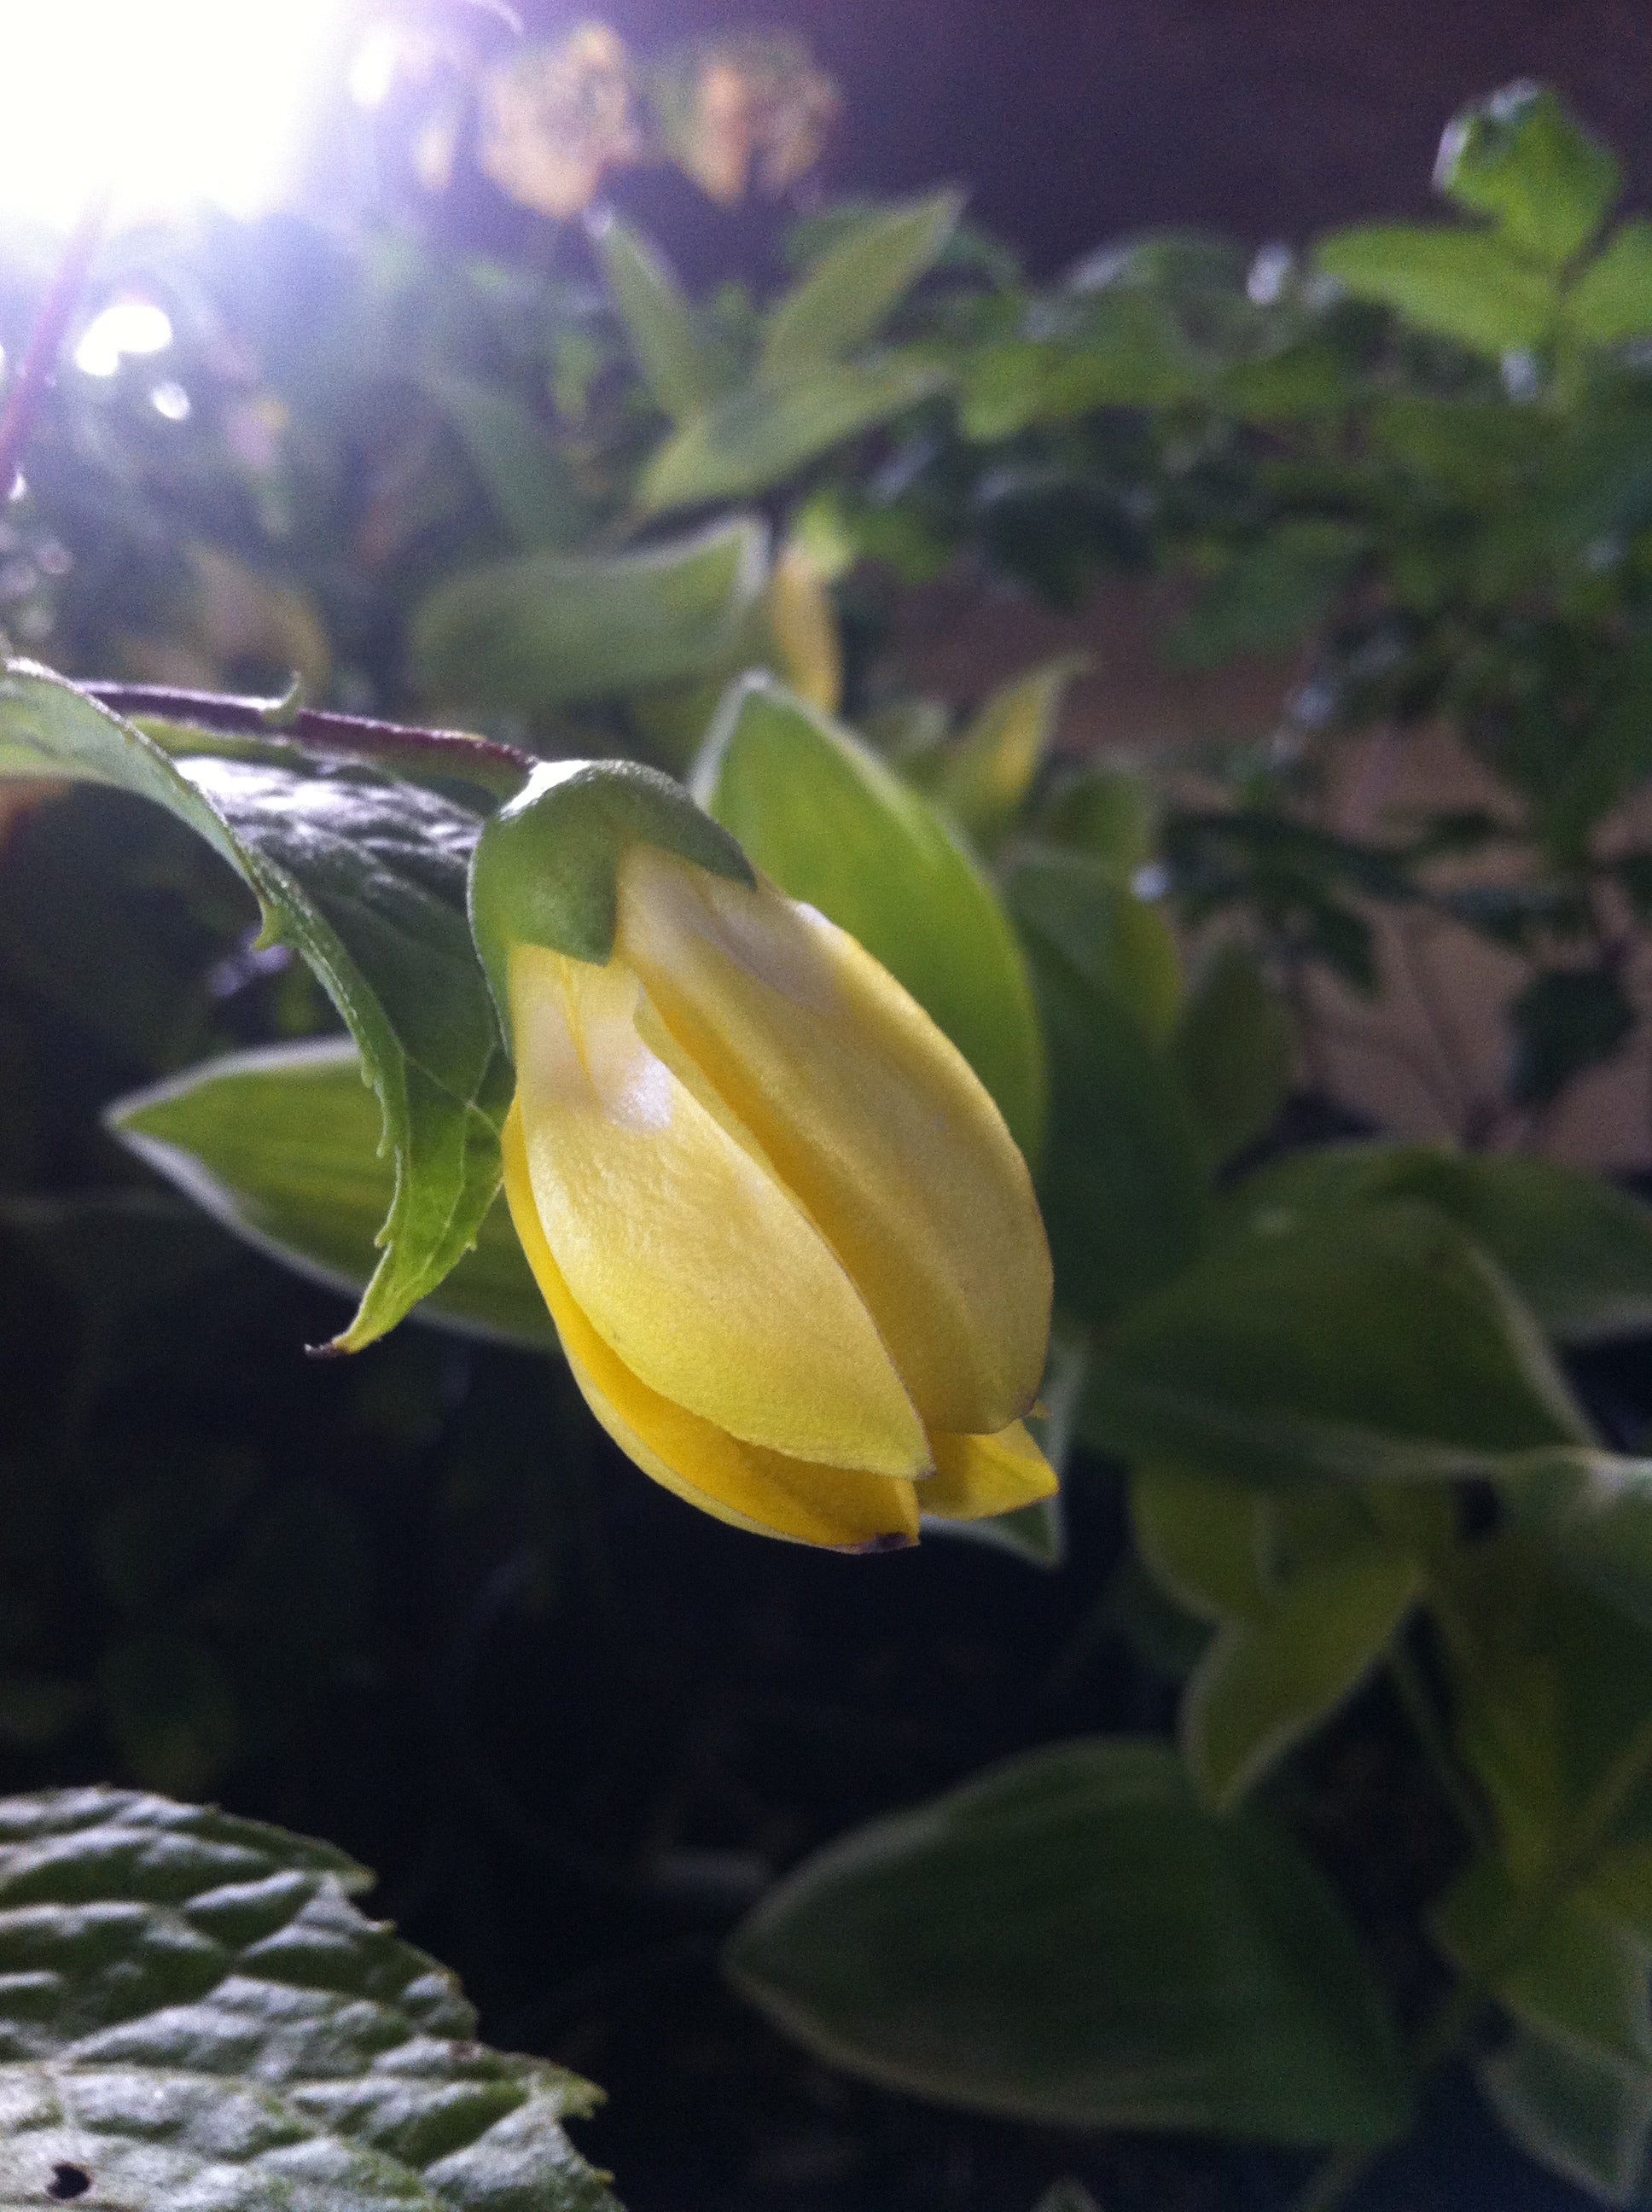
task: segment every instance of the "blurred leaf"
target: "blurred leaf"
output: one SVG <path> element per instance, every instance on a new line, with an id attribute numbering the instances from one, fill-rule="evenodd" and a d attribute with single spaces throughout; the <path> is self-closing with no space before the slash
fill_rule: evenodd
<path id="1" fill-rule="evenodd" d="M 1558 306 L 1554 283 L 1546 273 L 1517 258 L 1492 234 L 1482 231 L 1380 223 L 1335 233 L 1320 242 L 1315 258 L 1317 267 L 1355 297 L 1387 306 L 1418 326 L 1491 357 L 1543 344 L 1550 332 Z"/>
<path id="2" fill-rule="evenodd" d="M 1200 1144 L 1187 1108 L 1164 1054 L 1126 1001 L 1102 977 L 1082 969 L 1023 911 L 1020 917 L 1049 1057 L 1049 1112 L 1037 1183 L 1054 1264 L 1057 1305 L 1089 1324 L 1107 1325 L 1190 1264 L 1206 1236 L 1209 1198 Z"/>
<path id="3" fill-rule="evenodd" d="M 449 373 L 426 376 L 422 386 L 452 422 L 501 524 L 524 552 L 538 552 L 566 547 L 577 540 L 590 522 L 587 508 L 568 464 L 531 410 L 513 397 L 480 382 Z"/>
<path id="4" fill-rule="evenodd" d="M 177 1635 L 155 1634 L 117 1643 L 105 1655 L 98 1674 L 103 1714 L 125 1770 L 145 1784 L 203 1794 L 216 1786 L 240 1747 L 240 1720 L 233 1688 L 216 1657 L 199 1643 Z"/>
<path id="5" fill-rule="evenodd" d="M 1153 1743 L 1093 1741 L 1048 1748 L 975 1779 L 929 1805 L 873 1823 L 817 1854 L 769 1896 L 735 1936 L 727 1960 L 736 1984 L 787 2032 L 827 2060 L 910 2094 L 1052 2126 L 1216 2130 L 1294 2144 L 1383 2142 L 1406 2127 L 1411 2096 L 1397 2045 L 1352 1935 L 1321 1875 L 1284 1837 L 1246 1814 L 1220 1822 L 1197 1807 L 1173 1751 Z"/>
<path id="6" fill-rule="evenodd" d="M 768 623 L 780 668 L 791 688 L 809 704 L 830 715 L 838 712 L 842 688 L 842 653 L 836 615 L 824 574 L 806 544 L 794 536 L 783 546 L 774 562 L 768 598 Z"/>
<path id="7" fill-rule="evenodd" d="M 1083 655 L 1063 655 L 1007 684 L 987 699 L 957 742 L 938 756 L 936 775 L 925 781 L 931 794 L 952 815 L 979 848 L 989 850 L 1020 815 L 1053 739 L 1066 690 L 1072 678 L 1089 665 Z"/>
<path id="8" fill-rule="evenodd" d="M 865 213 L 837 237 L 768 312 L 760 364 L 762 375 L 777 379 L 831 364 L 876 334 L 886 318 L 937 260 L 956 227 L 963 205 L 963 194 L 950 191 Z"/>
<path id="9" fill-rule="evenodd" d="M 112 1103 L 106 1123 L 137 1155 L 236 1234 L 331 1285 L 355 1293 L 377 1263 L 374 1237 L 392 1194 L 393 1166 L 379 1154 L 379 1118 L 353 1046 L 342 1038 L 230 1054 Z M 480 1225 L 476 1246 L 414 1311 L 417 1317 L 540 1351 L 555 1347 L 555 1332 L 502 1205 L 495 1202 Z"/>
<path id="10" fill-rule="evenodd" d="M 1113 764 L 1090 764 L 1060 787 L 1038 818 L 1038 834 L 1045 841 L 1077 848 L 1105 864 L 1126 881 L 1152 861 L 1156 854 L 1158 811 L 1157 791 L 1142 770 Z"/>
<path id="11" fill-rule="evenodd" d="M 349 1902 L 372 1879 L 337 1850 L 221 1814 L 109 1790 L 77 1789 L 0 1803 L 0 2198 L 22 2207 L 81 2196 L 134 2212 L 171 2212 L 183 2205 L 264 2212 L 613 2212 L 600 2179 L 573 2150 L 561 2124 L 591 2112 L 597 2093 L 548 2063 L 498 2053 L 475 2041 L 476 2017 L 448 1974 Z"/>
<path id="12" fill-rule="evenodd" d="M 1348 1698 L 1375 1668 L 1423 1590 L 1417 1563 L 1374 1537 L 1293 1578 L 1261 1612 L 1225 1621 L 1199 1662 L 1183 1701 L 1181 1729 L 1183 1751 L 1201 1791 L 1215 1807 L 1224 1809 L 1238 1802 L 1284 1754 Z"/>
<path id="13" fill-rule="evenodd" d="M 1181 992 L 1181 962 L 1175 938 L 1160 904 L 1137 896 L 1112 868 L 1080 852 L 1029 844 L 1017 851 L 1003 884 L 1006 902 L 1023 931 L 1052 946 L 1087 981 L 1106 990 L 1124 1006 L 1157 1044 L 1166 1042 L 1174 1028 Z"/>
<path id="14" fill-rule="evenodd" d="M 1514 1042 L 1509 1085 L 1511 1099 L 1518 1104 L 1540 1106 L 1551 1103 L 1578 1073 L 1613 1059 L 1635 1028 L 1637 1014 L 1616 970 L 1604 968 L 1554 970 L 1539 975 L 1520 992 L 1508 1010 Z"/>
<path id="15" fill-rule="evenodd" d="M 1516 82 L 1462 111 L 1447 129 L 1440 149 L 1435 182 L 1442 193 L 1470 213 L 1489 217 L 1511 249 L 1556 269 L 1583 248 L 1596 234 L 1619 194 L 1621 174 L 1611 152 L 1583 131 L 1552 90 L 1527 82 Z"/>
<path id="16" fill-rule="evenodd" d="M 1528 1316 L 1475 1247 L 1434 1209 L 1407 1200 L 1273 1223 L 1249 1236 L 1230 1237 L 1121 1321 L 1093 1365 L 1084 1433 L 1096 1447 L 1151 1460 L 1181 1461 L 1262 1482 L 1302 1475 L 1388 1479 L 1497 1474 L 1519 1452 L 1588 1442 L 1587 1431 Z"/>
<path id="17" fill-rule="evenodd" d="M 1652 2015 L 1647 2002 L 1652 1944 L 1576 1893 L 1554 1899 L 1519 1947 L 1497 1966 L 1509 1927 L 1518 1925 L 1528 1901 L 1500 1863 L 1483 1858 L 1461 1877 L 1435 1916 L 1436 1933 L 1462 1972 L 1491 1970 L 1493 1987 L 1517 2024 L 1514 2039 L 1480 2061 L 1476 2070 L 1487 2097 L 1517 2142 L 1544 2165 L 1612 2204 L 1637 2203 L 1652 2131 Z"/>
<path id="18" fill-rule="evenodd" d="M 1276 1120 L 1289 1095 L 1297 1056 L 1294 1025 L 1285 1003 L 1269 988 L 1254 958 L 1237 940 L 1227 938 L 1217 945 L 1201 967 L 1185 1000 L 1171 1042 L 1171 1057 L 1212 1162 L 1219 1167 L 1260 1138 Z"/>
<path id="19" fill-rule="evenodd" d="M 1611 345 L 1652 331 L 1652 222 L 1636 217 L 1620 225 L 1602 251 L 1581 273 L 1565 295 L 1564 312 L 1567 327 L 1582 339 Z"/>
<path id="20" fill-rule="evenodd" d="M 1045 1108 L 1044 1051 L 1030 985 L 1019 947 L 990 884 L 938 815 L 849 732 L 824 719 L 767 676 L 750 675 L 732 690 L 709 735 L 694 780 L 696 796 L 782 890 L 817 908 L 886 966 L 969 1060 L 1029 1159 L 1038 1153 Z"/>
<path id="21" fill-rule="evenodd" d="M 468 863 L 479 819 L 452 801 L 368 763 L 309 759 L 294 747 L 275 760 L 197 756 L 175 763 L 149 737 L 45 672 L 15 663 L 0 684 L 0 777 L 39 770 L 118 787 L 166 807 L 233 866 L 258 898 L 266 939 L 289 943 L 310 963 L 349 1028 L 380 1103 L 397 1174 L 381 1259 L 340 1348 L 355 1349 L 386 1331 L 443 1278 L 471 1243 L 499 1188 L 497 1133 L 513 1085 L 489 993 L 471 940 L 465 903 Z"/>
<path id="22" fill-rule="evenodd" d="M 605 276 L 647 388 L 662 411 L 680 424 L 714 399 L 720 385 L 716 366 L 695 331 L 692 309 L 671 269 L 654 246 L 611 214 L 598 230 L 598 246 Z"/>
<path id="23" fill-rule="evenodd" d="M 637 488 L 638 512 L 646 518 L 725 500 L 751 497 L 780 484 L 847 439 L 892 419 L 943 388 L 939 373 L 910 362 L 894 361 L 870 367 L 835 364 L 800 370 L 738 388 L 689 420 L 654 453 Z"/>
<path id="24" fill-rule="evenodd" d="M 1194 607 L 1173 633 L 1169 644 L 1173 658 L 1187 666 L 1212 669 L 1239 655 L 1278 653 L 1293 647 L 1324 618 L 1363 556 L 1368 542 L 1365 532 L 1346 523 L 1327 520 L 1278 522 L 1254 545 L 1243 550 L 1206 584 Z"/>
<path id="25" fill-rule="evenodd" d="M 1270 1595 L 1263 1578 L 1259 1519 L 1263 1502 L 1254 1487 L 1225 1475 L 1181 1465 L 1149 1463 L 1131 1469 L 1128 1507 L 1137 1548 L 1151 1573 L 1185 1609 L 1203 1620 L 1260 1619 L 1267 1610 Z"/>
<path id="26" fill-rule="evenodd" d="M 1547 1555 L 1590 1593 L 1652 1631 L 1652 1462 L 1617 1457 L 1603 1451 L 1574 1450 L 1544 1455 L 1526 1465 L 1509 1494 L 1511 1512 L 1518 1526 L 1541 1542 Z"/>
<path id="27" fill-rule="evenodd" d="M 424 600 L 414 616 L 411 644 L 416 676 L 427 691 L 463 704 L 542 712 L 567 702 L 623 696 L 656 685 L 728 672 L 767 581 L 768 533 L 756 518 L 736 516 L 689 536 L 626 555 L 535 556 L 474 568 L 440 586 Z"/>
<path id="28" fill-rule="evenodd" d="M 1419 1199 L 1454 1220 L 1490 1255 L 1547 1333 L 1568 1343 L 1584 1343 L 1652 1330 L 1652 1209 L 1596 1174 L 1527 1154 L 1454 1152 L 1439 1146 L 1373 1144 L 1330 1146 L 1295 1155 L 1248 1179 L 1230 1201 L 1236 1212 L 1254 1222 L 1393 1198 Z"/>

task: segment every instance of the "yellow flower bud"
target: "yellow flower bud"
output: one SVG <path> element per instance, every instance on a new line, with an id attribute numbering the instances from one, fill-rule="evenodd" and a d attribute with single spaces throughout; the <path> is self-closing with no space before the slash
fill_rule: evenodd
<path id="1" fill-rule="evenodd" d="M 720 1519 L 818 1546 L 864 1547 L 914 1539 L 920 1510 L 962 1519 L 1003 1511 L 1051 1494 L 1055 1479 L 1019 1422 L 1034 1401 L 1047 1347 L 1051 1289 L 1048 1253 L 1028 1171 L 995 1107 L 962 1057 L 900 986 L 846 933 L 767 884 L 733 880 L 642 842 L 619 859 L 612 954 L 603 965 L 525 942 L 508 949 L 506 982 L 519 1087 L 504 1138 L 505 1187 L 514 1223 L 583 1394 L 604 1427 L 647 1473 Z"/>

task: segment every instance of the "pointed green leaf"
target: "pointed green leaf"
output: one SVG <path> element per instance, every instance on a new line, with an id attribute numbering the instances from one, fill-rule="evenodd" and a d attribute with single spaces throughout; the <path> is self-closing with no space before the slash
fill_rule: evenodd
<path id="1" fill-rule="evenodd" d="M 1157 1743 L 1094 1741 L 1058 1745 L 999 1768 L 923 1807 L 870 1824 L 810 1859 L 766 1899 L 736 1936 L 727 1959 L 735 1983 L 786 2031 L 829 2062 L 908 2094 L 1053 2126 L 1213 2130 L 1295 2144 L 1382 2142 L 1404 2130 L 1411 2100 L 1405 2069 L 1351 1930 L 1323 1878 L 1284 1836 L 1246 1813 L 1220 1821 L 1199 1807 L 1173 1751 Z"/>
<path id="2" fill-rule="evenodd" d="M 1489 217 L 1513 251 L 1557 269 L 1583 248 L 1598 231 L 1619 195 L 1622 178 L 1613 153 L 1583 130 L 1551 88 L 1518 81 L 1462 111 L 1448 127 L 1441 143 L 1435 179 L 1437 190 L 1469 213 Z"/>
<path id="3" fill-rule="evenodd" d="M 1384 223 L 1342 231 L 1322 240 L 1315 252 L 1316 265 L 1354 296 L 1388 307 L 1418 327 L 1493 357 L 1542 343 L 1552 330 L 1558 296 L 1548 274 L 1518 258 L 1492 234 L 1475 230 Z"/>
<path id="4" fill-rule="evenodd" d="M 957 743 L 934 756 L 934 774 L 924 779 L 924 787 L 952 815 L 979 848 L 989 850 L 1019 817 L 1050 746 L 1068 684 L 1088 665 L 1083 655 L 1061 655 L 1000 688 L 987 700 Z"/>
<path id="5" fill-rule="evenodd" d="M 1295 1026 L 1283 1001 L 1270 989 L 1254 957 L 1236 940 L 1226 939 L 1215 948 L 1201 967 L 1186 999 L 1171 1044 L 1171 1057 L 1213 1164 L 1222 1165 L 1265 1133 L 1285 1104 L 1296 1066 Z"/>
<path id="6" fill-rule="evenodd" d="M 721 501 L 751 497 L 772 489 L 849 438 L 890 420 L 941 390 L 944 380 L 938 372 L 914 362 L 894 361 L 873 366 L 830 365 L 799 370 L 739 388 L 692 417 L 657 451 L 645 471 L 637 494 L 639 513 L 647 518 Z"/>
<path id="7" fill-rule="evenodd" d="M 1652 221 L 1636 217 L 1620 226 L 1597 258 L 1585 268 L 1565 295 L 1564 312 L 1568 327 L 1581 337 L 1597 343 L 1613 344 L 1652 331 Z"/>
<path id="8" fill-rule="evenodd" d="M 461 704 L 542 713 L 566 702 L 624 696 L 649 687 L 726 672 L 737 663 L 743 634 L 768 582 L 768 534 L 756 518 L 736 516 L 689 537 L 620 555 L 540 555 L 474 568 L 439 587 L 422 602 L 413 619 L 411 648 L 416 678 L 428 693 Z"/>
<path id="9" fill-rule="evenodd" d="M 473 1241 L 499 1187 L 498 1133 L 513 1083 L 465 915 L 466 872 L 481 820 L 456 803 L 367 763 L 309 758 L 297 748 L 265 748 L 270 757 L 169 757 L 158 743 L 46 672 L 15 663 L 0 683 L 0 775 L 50 775 L 112 785 L 162 805 L 197 832 L 242 877 L 258 901 L 267 938 L 289 944 L 313 968 L 349 1029 L 379 1101 L 396 1177 L 379 1264 L 340 1348 L 356 1349 L 381 1334 L 439 1284 Z"/>
<path id="10" fill-rule="evenodd" d="M 106 1123 L 137 1155 L 236 1234 L 320 1281 L 358 1296 L 378 1264 L 374 1237 L 393 1197 L 394 1166 L 380 1151 L 380 1116 L 352 1043 L 338 1039 L 228 1054 L 110 1104 Z M 414 1310 L 415 1317 L 536 1350 L 555 1349 L 555 1332 L 502 1204 L 496 1201 L 481 1223 L 476 1246 Z"/>
<path id="11" fill-rule="evenodd" d="M 426 376 L 423 387 L 450 419 L 501 524 L 525 553 L 561 549 L 576 542 L 589 524 L 588 512 L 570 467 L 532 411 L 514 396 L 475 380 L 447 374 Z"/>
<path id="12" fill-rule="evenodd" d="M 598 234 L 598 251 L 614 302 L 626 327 L 644 381 L 662 411 L 680 423 L 715 398 L 720 384 L 715 366 L 695 331 L 692 309 L 672 270 L 656 247 L 617 217 L 610 215 Z"/>
<path id="13" fill-rule="evenodd" d="M 0 1801 L 0 2203 L 21 2209 L 76 2198 L 131 2212 L 615 2212 L 602 2179 L 574 2151 L 562 2123 L 588 2115 L 599 2096 L 589 2085 L 544 2061 L 501 2053 L 476 2041 L 476 2014 L 449 1974 L 352 1903 L 373 1878 L 336 1850 L 223 1814 L 110 1790 L 81 1789 Z"/>
<path id="14" fill-rule="evenodd" d="M 835 362 L 875 334 L 889 315 L 938 258 L 957 223 L 963 196 L 951 191 L 865 213 L 838 236 L 768 313 L 762 356 L 762 374 L 777 379 Z"/>
<path id="15" fill-rule="evenodd" d="M 1029 982 L 1016 939 L 987 878 L 937 813 L 852 734 L 808 707 L 770 678 L 754 674 L 733 688 L 720 713 L 695 775 L 695 795 L 759 867 L 791 896 L 807 902 L 850 933 L 893 974 L 969 1060 L 1029 1158 L 1038 1152 L 1044 1110 L 1044 1053 Z"/>

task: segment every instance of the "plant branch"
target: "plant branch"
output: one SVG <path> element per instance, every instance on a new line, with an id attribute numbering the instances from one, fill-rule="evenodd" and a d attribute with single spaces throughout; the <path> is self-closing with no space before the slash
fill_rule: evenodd
<path id="1" fill-rule="evenodd" d="M 70 234 L 36 318 L 0 419 L 0 502 L 9 496 L 39 404 L 54 372 L 59 353 L 107 219 L 111 196 L 106 187 L 93 195 Z"/>

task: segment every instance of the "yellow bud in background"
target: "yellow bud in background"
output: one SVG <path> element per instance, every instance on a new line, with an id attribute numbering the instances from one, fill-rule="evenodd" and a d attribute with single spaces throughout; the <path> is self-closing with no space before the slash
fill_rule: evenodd
<path id="1" fill-rule="evenodd" d="M 1048 1251 L 1026 1165 L 990 1098 L 957 1051 L 900 986 L 846 933 L 765 883 L 733 880 L 651 844 L 633 843 L 618 860 L 613 951 L 604 964 L 524 942 L 508 949 L 506 984 L 519 1087 L 505 1134 L 505 1185 L 513 1218 L 584 1395 L 606 1429 L 643 1469 L 690 1502 L 736 1525 L 816 1545 L 858 1547 L 912 1540 L 920 1510 L 960 1519 L 999 1513 L 1052 1494 L 1055 1480 L 1020 1424 L 1037 1390 L 1047 1347 L 1051 1290 Z"/>

